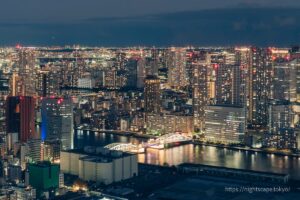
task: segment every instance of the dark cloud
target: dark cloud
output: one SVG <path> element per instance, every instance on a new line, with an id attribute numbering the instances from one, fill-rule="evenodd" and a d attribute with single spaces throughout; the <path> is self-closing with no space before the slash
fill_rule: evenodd
<path id="1" fill-rule="evenodd" d="M 237 8 L 235 9 L 217 9 L 188 12 L 179 12 L 167 14 L 149 15 L 134 17 L 92 18 L 72 23 L 65 24 L 57 23 L 4 23 L 0 24 L 0 45 L 13 45 L 20 42 L 26 45 L 55 45 L 78 44 L 93 46 L 120 46 L 143 45 L 152 46 L 185 45 L 189 44 L 194 45 L 229 45 L 252 44 L 262 46 L 272 45 L 277 46 L 287 46 L 295 44 L 300 44 L 300 23 L 300 9 L 285 8 L 287 9 L 271 8 Z"/>
<path id="2" fill-rule="evenodd" d="M 250 7 L 270 7 L 274 6 L 287 7 L 287 6 L 291 7 L 300 6 L 300 0 L 219 0 L 1 0 L 0 5 L 0 22 L 59 22 L 57 23 L 76 21 L 86 18 L 107 17 L 118 17 L 144 15 L 155 14 L 193 10 L 214 9 L 218 8 L 241 7 L 249 8 Z"/>

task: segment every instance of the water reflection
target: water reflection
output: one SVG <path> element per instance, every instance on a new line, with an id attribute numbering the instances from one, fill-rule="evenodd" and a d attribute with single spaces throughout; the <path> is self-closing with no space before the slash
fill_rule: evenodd
<path id="1" fill-rule="evenodd" d="M 244 169 L 282 173 L 289 173 L 294 178 L 300 179 L 300 159 L 284 156 L 272 155 L 254 152 L 249 152 L 226 149 L 209 146 L 188 144 L 181 146 L 163 150 L 147 149 L 146 154 L 138 154 L 138 161 L 142 163 L 161 165 L 177 165 L 184 162 L 196 163 L 210 165 Z M 122 136 L 106 133 L 99 133 L 91 132 L 88 134 L 84 132 L 76 133 L 75 131 L 75 138 L 74 143 L 76 148 L 81 148 L 87 145 L 100 146 L 104 146 L 111 143 L 116 142 L 139 144 L 146 141 L 146 139 L 139 139 L 132 137 Z"/>

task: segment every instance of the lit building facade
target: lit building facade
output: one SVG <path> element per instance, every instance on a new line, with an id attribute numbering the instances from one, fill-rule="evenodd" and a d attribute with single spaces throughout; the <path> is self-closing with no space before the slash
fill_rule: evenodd
<path id="1" fill-rule="evenodd" d="M 160 82 L 159 78 L 155 76 L 147 76 L 147 77 L 145 80 L 144 96 L 145 100 L 145 111 L 148 113 L 158 113 L 160 112 L 161 104 L 161 99 Z"/>
<path id="2" fill-rule="evenodd" d="M 193 63 L 193 76 L 192 87 L 193 93 L 192 91 L 193 104 L 193 108 L 194 128 L 195 132 L 200 132 L 204 130 L 205 126 L 205 108 L 208 102 L 208 82 L 207 77 L 208 79 L 207 73 L 208 67 L 205 63 L 201 63 L 199 60 L 199 62 Z"/>
<path id="3" fill-rule="evenodd" d="M 186 66 L 186 49 L 184 48 L 172 48 L 170 49 L 169 49 L 166 56 L 167 56 L 166 63 L 168 70 L 168 83 L 170 87 L 175 88 L 180 88 L 185 86 L 188 84 Z"/>
<path id="4" fill-rule="evenodd" d="M 272 82 L 272 66 L 271 53 L 269 49 L 251 48 L 251 56 L 249 72 L 249 99 L 248 120 L 253 128 L 266 129 L 268 124 L 268 102 L 271 96 Z"/>
<path id="5" fill-rule="evenodd" d="M 59 180 L 60 166 L 56 164 L 52 164 L 49 162 L 37 162 L 39 163 L 35 163 L 29 164 L 28 168 L 29 174 L 29 183 L 31 186 L 37 190 L 37 196 L 39 197 L 41 196 L 43 192 L 49 192 L 50 190 L 54 190 L 58 188 L 59 188 Z"/>
<path id="6" fill-rule="evenodd" d="M 61 151 L 61 171 L 64 173 L 75 175 L 82 179 L 86 181 L 95 181 L 100 182 L 105 184 L 109 184 L 120 181 L 128 179 L 138 175 L 138 171 L 137 154 L 132 154 L 124 153 L 117 151 L 111 151 L 108 149 L 100 148 L 86 147 L 85 150 L 77 150 Z"/>
<path id="7" fill-rule="evenodd" d="M 245 130 L 246 126 L 245 113 L 245 108 L 241 107 L 223 106 L 207 106 L 205 112 L 206 116 L 205 127 L 205 139 L 212 142 L 219 143 L 227 144 L 238 143 L 242 143 L 244 139 Z"/>
<path id="8" fill-rule="evenodd" d="M 6 124 L 7 132 L 10 133 L 16 132 L 19 133 L 19 140 L 22 142 L 26 142 L 29 138 L 33 138 L 35 135 L 35 101 L 33 97 L 25 96 L 10 96 L 7 98 L 6 105 Z"/>
<path id="9" fill-rule="evenodd" d="M 68 98 L 44 98 L 42 101 L 42 141 L 49 140 L 61 140 L 61 149 L 68 149 L 73 148 L 73 107 L 72 100 Z"/>
<path id="10" fill-rule="evenodd" d="M 266 147 L 270 147 L 280 149 L 296 149 L 297 146 L 296 141 L 297 136 L 296 135 L 294 123 L 295 113 L 293 112 L 292 105 L 287 101 L 272 101 L 269 106 L 269 123 L 268 125 L 269 129 L 264 139 L 264 144 L 262 144 Z"/>
<path id="11" fill-rule="evenodd" d="M 221 64 L 221 65 L 216 64 L 215 66 L 216 76 L 216 104 L 219 105 L 231 105 L 240 106 L 243 104 L 243 100 L 241 94 L 243 94 L 241 83 L 242 83 L 240 66 L 238 65 L 225 65 Z"/>
<path id="12" fill-rule="evenodd" d="M 179 132 L 187 135 L 191 135 L 193 132 L 193 116 L 176 115 L 168 114 L 150 114 L 152 115 L 147 115 L 147 124 L 146 122 L 147 130 L 147 134 L 160 135 Z"/>

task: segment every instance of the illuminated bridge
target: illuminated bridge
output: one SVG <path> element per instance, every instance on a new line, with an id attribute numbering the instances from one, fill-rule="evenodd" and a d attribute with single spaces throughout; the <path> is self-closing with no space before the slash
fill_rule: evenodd
<path id="1" fill-rule="evenodd" d="M 157 148 L 161 149 L 166 147 L 166 145 L 173 144 L 180 144 L 191 141 L 191 138 L 188 137 L 180 134 L 178 133 L 170 133 L 172 134 L 167 134 L 159 137 L 155 139 L 150 139 L 147 144 L 147 147 L 156 148 Z"/>
<path id="2" fill-rule="evenodd" d="M 106 148 L 110 150 L 113 150 L 127 152 L 140 153 L 144 152 L 144 148 L 140 146 L 129 143 L 112 143 L 110 144 L 105 146 L 104 148 Z"/>

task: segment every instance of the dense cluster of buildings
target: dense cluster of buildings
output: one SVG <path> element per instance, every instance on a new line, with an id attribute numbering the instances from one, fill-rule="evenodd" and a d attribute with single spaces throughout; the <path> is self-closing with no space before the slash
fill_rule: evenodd
<path id="1" fill-rule="evenodd" d="M 96 151 L 88 154 L 72 150 L 74 146 L 74 130 L 83 125 L 100 130 L 114 130 L 158 136 L 173 133 L 179 133 L 206 142 L 221 144 L 241 144 L 254 147 L 295 150 L 300 150 L 300 48 L 267 48 L 249 47 L 215 48 L 174 47 L 166 48 L 85 48 L 81 47 L 25 48 L 19 46 L 15 48 L 0 48 L 0 131 L 1 183 L 14 182 L 17 188 L 12 195 L 18 195 L 18 190 L 23 191 L 22 195 L 36 195 L 53 187 L 36 188 L 37 192 L 31 190 L 32 182 L 25 183 L 25 171 L 35 171 L 39 168 L 54 167 L 55 163 L 61 163 L 61 168 L 53 171 L 59 178 L 60 171 L 76 175 L 86 180 L 101 181 L 107 184 L 134 176 L 137 172 L 136 165 L 136 158 L 129 155 L 105 152 L 100 155 Z M 54 189 L 60 187 L 56 176 Z M 117 164 L 120 160 L 130 167 Z M 27 163 L 37 164 L 35 168 Z M 111 172 L 103 174 L 102 169 Z M 126 170 L 117 170 L 116 166 Z"/>

